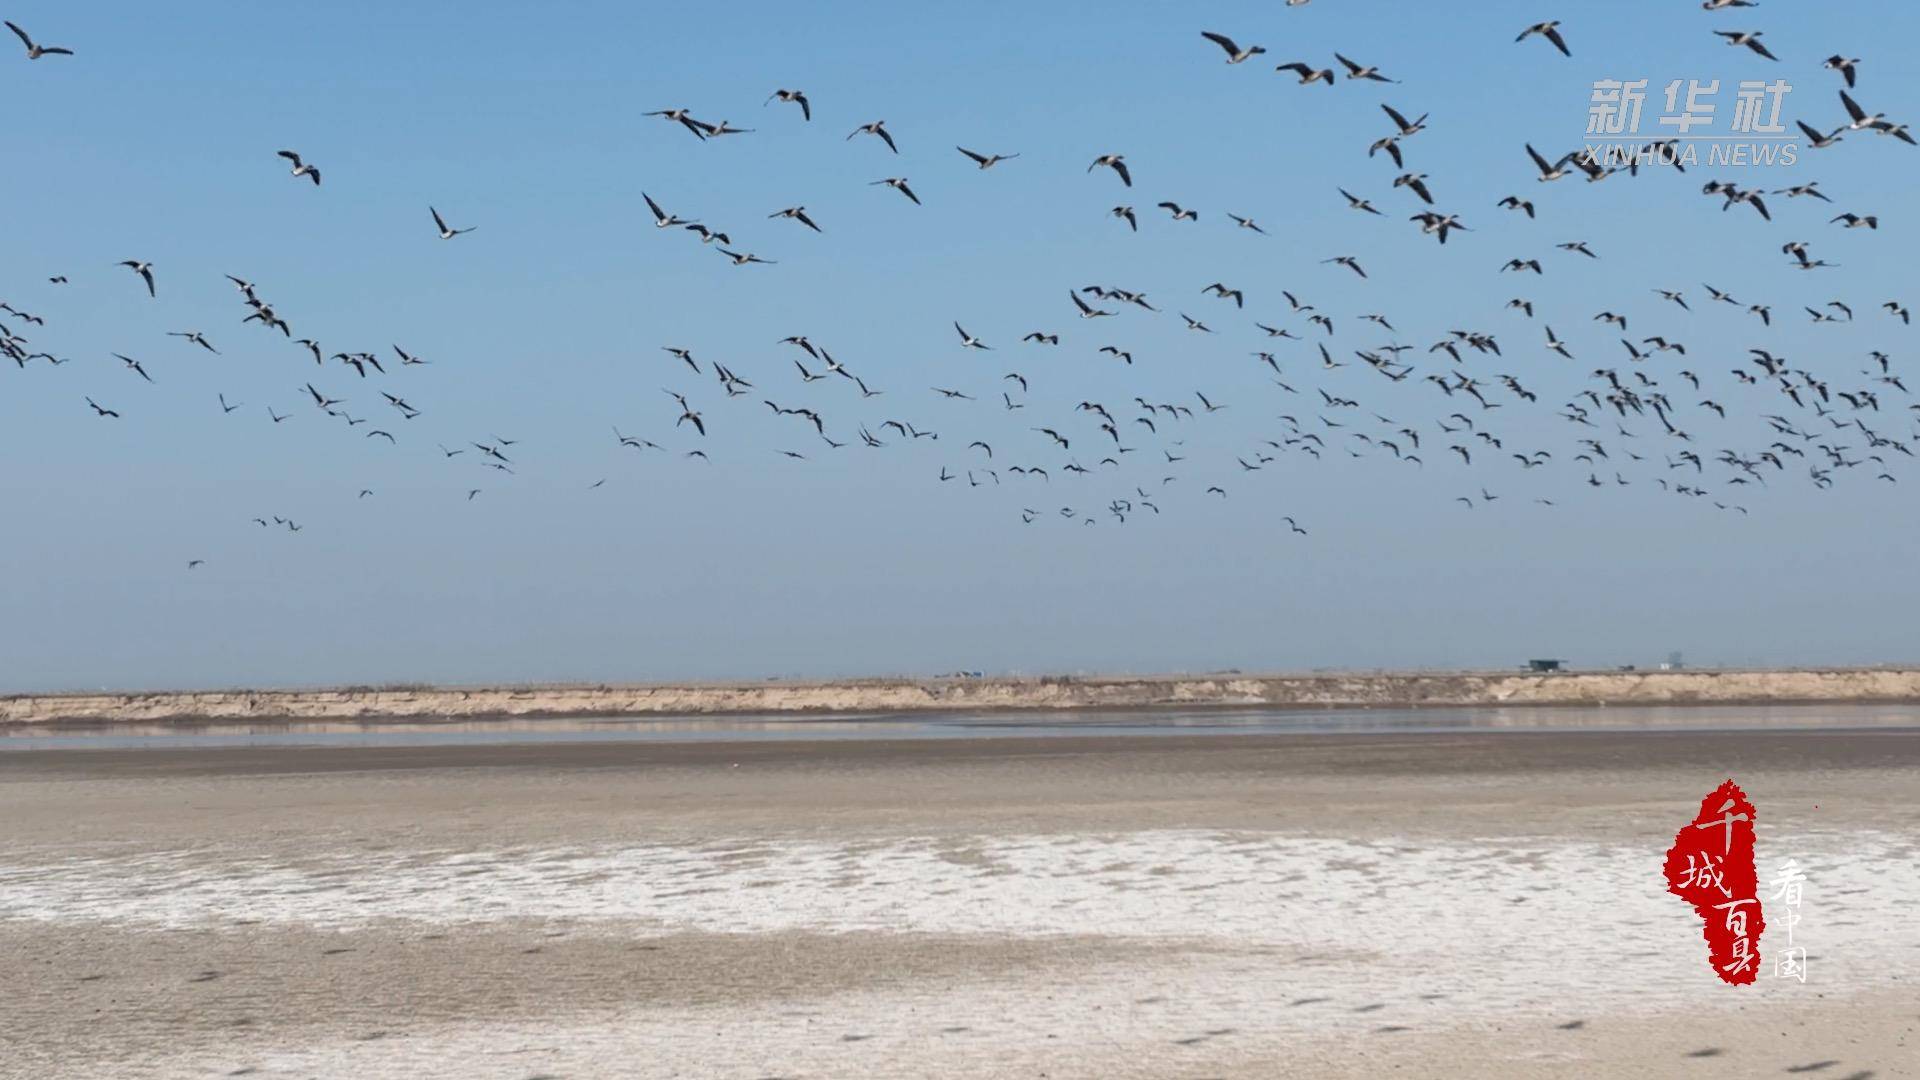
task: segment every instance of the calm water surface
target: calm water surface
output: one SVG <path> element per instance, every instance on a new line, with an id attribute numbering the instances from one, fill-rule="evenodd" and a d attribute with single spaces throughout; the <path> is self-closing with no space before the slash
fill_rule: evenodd
<path id="1" fill-rule="evenodd" d="M 928 739 L 1084 736 L 1106 734 L 1153 735 L 1330 733 L 1353 734 L 1453 733 L 1488 731 L 1644 730 L 1652 731 L 1765 730 L 1920 727 L 1920 705 L 1839 705 L 1835 706 L 1355 709 L 1317 711 L 1284 709 L 1093 710 L 1064 713 L 899 713 L 616 718 L 391 720 L 26 725 L 0 728 L 0 752 L 49 749 L 210 748 L 278 746 L 416 746 L 577 742 Z"/>

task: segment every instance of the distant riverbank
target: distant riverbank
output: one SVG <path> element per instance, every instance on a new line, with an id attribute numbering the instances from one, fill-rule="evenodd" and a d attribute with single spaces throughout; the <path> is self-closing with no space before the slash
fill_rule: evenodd
<path id="1" fill-rule="evenodd" d="M 464 687 L 425 687 L 30 694 L 0 697 L 0 724 L 304 719 L 408 719 L 813 713 L 842 714 L 935 711 L 1046 710 L 1182 707 L 1354 708 L 1863 703 L 1920 702 L 1920 668 L 1717 670 L 1537 673 L 1368 673 L 1295 675 L 1217 675 L 904 678 L 810 682 Z"/>

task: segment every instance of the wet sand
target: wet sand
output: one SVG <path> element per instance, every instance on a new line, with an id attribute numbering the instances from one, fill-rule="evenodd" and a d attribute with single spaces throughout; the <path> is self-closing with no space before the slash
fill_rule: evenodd
<path id="1" fill-rule="evenodd" d="M 1920 731 L 1805 732 L 1084 737 L 789 743 L 650 743 L 198 750 L 54 750 L 0 755 L 0 1077 L 734 1077 L 1815 1076 L 1823 1079 L 1912 1076 L 1919 1053 Z M 1675 827 L 1729 774 L 1758 804 L 1761 867 L 1795 856 L 1810 873 L 1797 941 L 1810 949 L 1809 979 L 1727 988 L 1707 975 L 1697 921 L 1662 890 L 1658 866 Z"/>

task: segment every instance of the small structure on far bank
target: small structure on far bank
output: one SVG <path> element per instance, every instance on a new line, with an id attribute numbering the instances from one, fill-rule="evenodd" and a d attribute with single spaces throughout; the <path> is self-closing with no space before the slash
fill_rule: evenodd
<path id="1" fill-rule="evenodd" d="M 1526 669 L 1535 673 L 1553 673 L 1563 671 L 1566 661 L 1559 659 L 1531 659 L 1526 662 Z"/>

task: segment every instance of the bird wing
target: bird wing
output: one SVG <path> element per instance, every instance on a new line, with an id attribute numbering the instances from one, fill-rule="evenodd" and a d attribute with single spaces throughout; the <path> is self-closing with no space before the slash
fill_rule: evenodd
<path id="1" fill-rule="evenodd" d="M 438 228 L 443 232 L 448 231 L 443 218 L 438 214 L 437 209 L 430 206 L 430 212 Z M 652 204 L 650 198 L 648 203 Z M 656 207 L 656 213 L 658 212 Z"/>
<path id="2" fill-rule="evenodd" d="M 29 49 L 33 49 L 33 43 L 31 39 L 24 30 L 9 20 L 5 24 L 24 44 Z"/>

